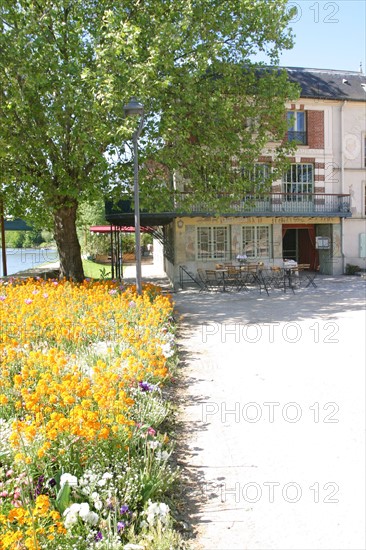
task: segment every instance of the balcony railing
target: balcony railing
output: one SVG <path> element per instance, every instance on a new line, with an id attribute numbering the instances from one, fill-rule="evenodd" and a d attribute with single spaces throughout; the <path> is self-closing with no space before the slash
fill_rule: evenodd
<path id="1" fill-rule="evenodd" d="M 350 195 L 338 194 L 290 193 L 271 193 L 266 195 L 247 195 L 241 200 L 231 202 L 227 214 L 232 213 L 239 215 L 249 215 L 253 214 L 264 215 L 314 215 L 321 216 L 325 215 L 332 216 L 351 217 L 350 202 Z M 179 193 L 175 195 L 175 210 L 183 212 L 188 215 L 213 213 L 209 202 L 203 201 L 192 202 L 189 200 L 190 194 L 186 193 Z M 227 201 L 230 195 L 224 194 L 220 194 Z"/>
<path id="2" fill-rule="evenodd" d="M 302 144 L 306 144 L 307 142 L 307 132 L 301 131 L 297 131 L 289 130 L 287 136 L 288 134 L 288 141 L 292 142 L 296 142 Z"/>
<path id="3" fill-rule="evenodd" d="M 217 196 L 216 206 L 206 200 L 197 200 L 194 194 L 175 192 L 174 197 L 167 201 L 165 208 L 158 205 L 154 210 L 141 209 L 141 220 L 143 224 L 151 226 L 164 225 L 176 217 L 187 216 L 206 216 L 215 215 L 219 211 L 221 215 L 234 216 L 252 216 L 271 217 L 300 216 L 323 217 L 351 217 L 350 200 L 350 195 L 340 194 L 284 193 L 272 193 L 265 195 L 247 195 L 241 200 L 231 200 L 230 195 L 222 193 Z M 135 223 L 131 200 L 121 200 L 115 206 L 110 202 L 106 202 L 106 218 L 110 223 L 126 225 Z M 222 197 L 222 203 L 219 210 L 217 206 L 220 201 Z M 223 203 L 227 207 L 222 207 Z"/>

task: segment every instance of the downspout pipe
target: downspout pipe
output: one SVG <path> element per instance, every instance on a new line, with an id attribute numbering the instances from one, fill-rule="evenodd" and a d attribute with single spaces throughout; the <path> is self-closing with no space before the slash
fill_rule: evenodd
<path id="1" fill-rule="evenodd" d="M 347 100 L 344 100 L 341 105 L 340 120 L 341 149 L 341 194 L 344 194 L 345 189 L 344 180 L 344 175 L 345 171 L 344 166 L 344 110 Z M 345 264 L 344 241 L 344 225 L 345 221 L 344 217 L 341 217 L 341 243 L 342 265 L 342 271 L 345 275 Z"/>

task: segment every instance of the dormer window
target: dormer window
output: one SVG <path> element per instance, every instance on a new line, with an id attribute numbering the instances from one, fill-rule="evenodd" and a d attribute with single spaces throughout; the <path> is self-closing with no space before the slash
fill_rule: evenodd
<path id="1" fill-rule="evenodd" d="M 296 142 L 300 144 L 307 144 L 306 118 L 306 111 L 288 111 L 287 114 L 288 126 L 289 124 L 288 133 L 288 140 L 292 142 Z"/>

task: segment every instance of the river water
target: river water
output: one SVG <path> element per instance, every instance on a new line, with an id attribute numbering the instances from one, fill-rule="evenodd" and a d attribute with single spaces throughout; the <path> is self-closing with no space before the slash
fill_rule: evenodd
<path id="1" fill-rule="evenodd" d="M 7 262 L 7 270 L 8 276 L 24 270 L 33 268 L 33 267 L 50 262 L 54 262 L 58 260 L 58 255 L 56 249 L 40 249 L 22 248 L 24 249 L 16 248 L 6 248 Z M 2 255 L 0 258 L 0 276 L 4 275 L 3 274 Z"/>

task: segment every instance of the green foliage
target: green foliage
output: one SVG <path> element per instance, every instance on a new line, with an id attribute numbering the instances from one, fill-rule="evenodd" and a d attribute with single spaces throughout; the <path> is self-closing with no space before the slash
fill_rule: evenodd
<path id="1" fill-rule="evenodd" d="M 361 270 L 360 266 L 351 264 L 346 264 L 346 272 L 345 270 L 346 275 L 353 275 Z"/>
<path id="2" fill-rule="evenodd" d="M 90 260 L 83 260 L 83 266 L 85 277 L 93 279 L 99 279 L 100 277 L 101 270 L 106 267 L 101 264 L 94 262 Z M 106 278 L 110 278 L 110 276 L 106 276 Z"/>
<path id="3" fill-rule="evenodd" d="M 102 280 L 104 280 L 111 277 L 111 272 L 106 270 L 106 268 L 104 267 L 100 269 L 99 268 L 100 275 L 99 279 Z"/>
<path id="4" fill-rule="evenodd" d="M 5 234 L 6 246 L 9 248 L 22 248 L 23 246 L 25 235 L 23 231 L 6 231 Z"/>
<path id="5" fill-rule="evenodd" d="M 219 191 L 230 189 L 232 198 L 239 197 L 248 183 L 242 176 L 242 168 L 253 164 L 269 139 L 277 143 L 276 162 L 281 163 L 290 149 L 281 142 L 286 130 L 284 102 L 298 93 L 282 71 L 260 69 L 249 61 L 257 52 L 266 51 L 274 65 L 278 62 L 280 50 L 293 46 L 287 25 L 292 16 L 285 0 L 237 0 L 218 2 L 176 0 L 173 4 L 164 0 L 137 3 L 84 0 L 73 2 L 43 2 L 2 0 L 0 6 L 0 157 L 2 178 L 0 191 L 6 198 L 6 211 L 30 221 L 36 227 L 51 227 L 51 220 L 55 219 L 55 237 L 60 250 L 62 272 L 67 277 L 66 259 L 75 260 L 76 244 L 70 227 L 75 223 L 66 208 L 98 200 L 105 194 L 116 199 L 131 194 L 133 171 L 131 155 L 131 136 L 136 126 L 136 120 L 124 117 L 123 106 L 134 95 L 144 103 L 146 112 L 144 132 L 140 140 L 141 190 L 141 207 L 151 209 L 166 208 L 172 204 L 170 173 L 177 170 L 194 189 L 197 198 L 216 199 Z M 61 227 L 67 238 L 56 231 Z"/>
<path id="6" fill-rule="evenodd" d="M 46 241 L 45 236 L 49 237 L 50 233 L 46 231 L 46 232 L 35 230 L 33 231 L 6 231 L 6 241 L 7 247 L 14 248 L 32 248 L 38 246 Z"/>
<path id="7" fill-rule="evenodd" d="M 71 493 L 70 487 L 68 482 L 66 481 L 62 488 L 61 487 L 59 491 L 57 494 L 55 505 L 56 509 L 62 514 L 69 505 L 70 503 L 70 491 Z"/>

